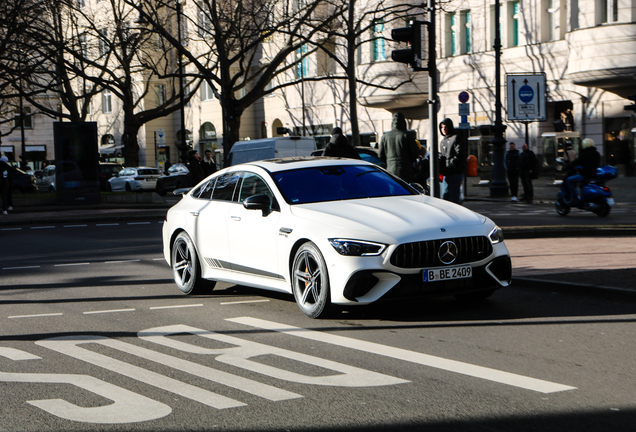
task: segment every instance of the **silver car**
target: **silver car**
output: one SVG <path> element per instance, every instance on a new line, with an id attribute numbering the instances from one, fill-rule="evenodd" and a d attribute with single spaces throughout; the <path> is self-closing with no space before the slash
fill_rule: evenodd
<path id="1" fill-rule="evenodd" d="M 113 177 L 108 180 L 107 190 L 112 192 L 117 191 L 154 191 L 156 188 L 157 179 L 161 176 L 161 171 L 157 168 L 141 166 L 143 167 L 135 167 L 125 168 Z"/>

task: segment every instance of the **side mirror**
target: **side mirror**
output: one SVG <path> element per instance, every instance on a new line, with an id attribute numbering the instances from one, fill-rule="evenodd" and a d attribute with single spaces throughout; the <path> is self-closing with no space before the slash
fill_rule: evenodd
<path id="1" fill-rule="evenodd" d="M 410 183 L 409 185 L 414 189 L 420 193 L 420 194 L 424 194 L 426 192 L 424 187 L 421 184 L 417 183 Z"/>
<path id="2" fill-rule="evenodd" d="M 192 188 L 190 187 L 186 188 L 182 188 L 176 189 L 173 191 L 173 195 L 178 196 L 182 196 L 188 193 Z"/>
<path id="3" fill-rule="evenodd" d="M 271 203 L 270 197 L 264 194 L 258 194 L 260 195 L 255 195 L 247 198 L 243 201 L 243 205 L 245 209 L 252 210 L 262 210 L 264 217 L 268 214 L 270 209 Z"/>

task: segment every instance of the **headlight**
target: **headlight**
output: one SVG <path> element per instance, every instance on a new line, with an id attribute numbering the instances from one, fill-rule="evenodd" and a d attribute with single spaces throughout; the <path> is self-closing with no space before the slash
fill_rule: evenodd
<path id="1" fill-rule="evenodd" d="M 340 255 L 349 256 L 376 256 L 381 254 L 386 249 L 386 245 L 375 243 L 355 240 L 339 239 L 329 239 L 329 242 Z"/>
<path id="2" fill-rule="evenodd" d="M 494 226 L 496 227 L 489 233 L 489 237 L 492 244 L 496 244 L 504 241 L 503 231 L 498 226 Z"/>

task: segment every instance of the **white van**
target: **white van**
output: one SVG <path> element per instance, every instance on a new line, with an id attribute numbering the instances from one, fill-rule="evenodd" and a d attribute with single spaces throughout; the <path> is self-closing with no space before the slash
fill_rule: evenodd
<path id="1" fill-rule="evenodd" d="M 277 137 L 253 140 L 240 141 L 235 143 L 231 149 L 228 158 L 228 166 L 236 165 L 242 163 L 260 160 L 288 157 L 292 157 L 311 156 L 311 154 L 316 148 L 316 143 L 313 137 L 289 136 L 291 137 Z"/>

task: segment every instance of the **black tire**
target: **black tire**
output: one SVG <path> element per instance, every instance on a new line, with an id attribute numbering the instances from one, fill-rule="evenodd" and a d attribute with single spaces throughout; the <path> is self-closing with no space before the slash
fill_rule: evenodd
<path id="1" fill-rule="evenodd" d="M 492 295 L 495 291 L 495 289 L 489 289 L 485 290 L 464 293 L 453 295 L 458 300 L 464 302 L 472 302 L 481 301 L 486 299 Z"/>
<path id="2" fill-rule="evenodd" d="M 112 186 L 109 182 L 106 187 L 107 192 L 113 192 L 112 187 Z"/>
<path id="3" fill-rule="evenodd" d="M 330 289 L 329 278 L 325 261 L 317 246 L 310 242 L 306 242 L 297 251 L 293 262 L 291 275 L 292 283 L 292 289 L 296 302 L 303 313 L 310 318 L 326 318 L 333 310 L 330 298 Z"/>
<path id="4" fill-rule="evenodd" d="M 181 232 L 174 240 L 171 251 L 171 265 L 175 282 L 180 291 L 186 295 L 205 294 L 213 290 L 216 282 L 203 279 L 201 276 L 200 265 L 194 245 L 187 233 Z"/>
<path id="5" fill-rule="evenodd" d="M 126 184 L 125 188 L 126 192 L 132 192 L 132 191 L 131 187 L 129 183 L 126 183 Z"/>
<path id="6" fill-rule="evenodd" d="M 570 211 L 570 207 L 566 202 L 564 198 L 560 196 L 561 197 L 558 197 L 555 203 L 555 208 L 558 214 L 562 216 L 566 216 L 568 215 Z"/>
<path id="7" fill-rule="evenodd" d="M 156 189 L 156 193 L 161 196 L 165 196 L 166 194 L 166 190 L 161 186 L 157 185 Z"/>
<path id="8" fill-rule="evenodd" d="M 603 199 L 598 202 L 597 201 L 598 206 L 598 210 L 594 212 L 600 217 L 605 217 L 609 215 L 611 210 L 611 208 L 605 199 Z"/>

